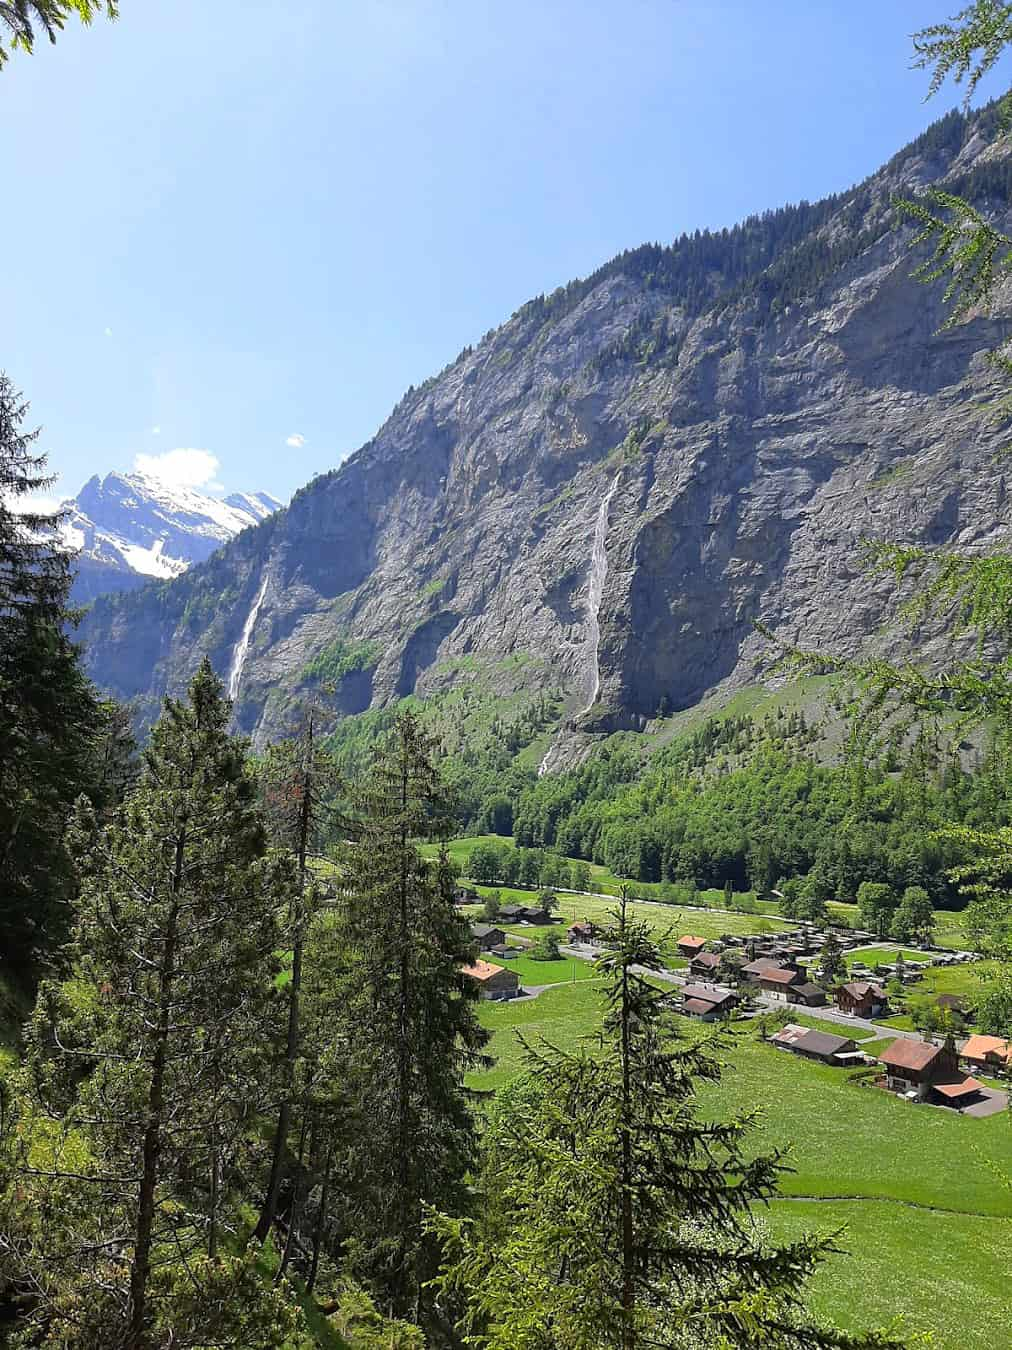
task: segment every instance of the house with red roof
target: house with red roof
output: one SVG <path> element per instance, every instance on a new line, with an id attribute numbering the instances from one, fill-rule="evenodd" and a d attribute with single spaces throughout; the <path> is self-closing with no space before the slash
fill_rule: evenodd
<path id="1" fill-rule="evenodd" d="M 884 990 L 876 984 L 860 981 L 853 981 L 841 984 L 835 992 L 836 1002 L 841 1011 L 852 1016 L 869 1018 L 881 1015 L 887 1009 L 887 997 Z"/>
<path id="2" fill-rule="evenodd" d="M 878 1056 L 885 1070 L 886 1085 L 890 1090 L 919 1101 L 959 1108 L 978 1102 L 986 1091 L 981 1083 L 960 1071 L 956 1049 L 951 1037 L 941 1046 L 900 1036 Z"/>

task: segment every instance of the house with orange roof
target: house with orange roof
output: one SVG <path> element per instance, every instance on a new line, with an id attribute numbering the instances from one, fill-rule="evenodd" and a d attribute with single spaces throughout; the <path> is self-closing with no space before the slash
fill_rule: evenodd
<path id="1" fill-rule="evenodd" d="M 461 973 L 479 986 L 481 998 L 488 1000 L 507 999 L 514 997 L 520 992 L 519 983 L 519 976 L 516 972 L 480 959 L 461 967 Z"/>
<path id="2" fill-rule="evenodd" d="M 980 1070 L 989 1070 L 993 1072 L 1008 1071 L 1012 1066 L 1012 1041 L 988 1035 L 976 1034 L 969 1037 L 960 1051 L 960 1057 L 969 1065 Z"/>

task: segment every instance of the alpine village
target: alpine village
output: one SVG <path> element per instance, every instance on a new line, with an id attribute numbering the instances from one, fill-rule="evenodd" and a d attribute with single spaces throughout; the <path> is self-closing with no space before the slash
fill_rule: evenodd
<path id="1" fill-rule="evenodd" d="M 137 455 L 132 472 L 89 460 L 79 496 L 52 496 L 58 458 L 39 414 L 75 397 L 27 387 L 42 371 L 10 324 L 0 373 L 0 1346 L 36 1350 L 818 1350 L 1007 1350 L 1012 1344 L 1012 502 L 1012 104 L 1001 90 L 1012 5 L 976 0 L 957 14 L 917 5 L 892 100 L 929 96 L 918 136 L 853 187 L 629 249 L 519 309 L 401 400 L 361 448 L 317 468 L 300 433 L 242 471 L 296 474 L 289 504 L 264 491 L 224 492 L 195 449 Z M 166 0 L 0 0 L 0 90 L 26 109 L 80 69 L 107 43 L 113 66 L 177 21 Z M 308 0 L 290 11 L 225 4 L 235 27 L 266 25 L 317 71 Z M 189 0 L 178 37 L 246 99 L 271 73 L 208 51 Z M 47 268 L 10 179 L 11 270 Z M 33 137 L 89 135 L 71 83 L 66 104 Z M 411 27 L 466 8 L 377 6 Z M 687 26 L 699 7 L 648 0 L 643 13 Z M 122 134 L 151 137 L 141 79 Z M 786 16 L 714 6 L 755 33 Z M 588 23 L 634 24 L 614 6 L 589 6 Z"/>

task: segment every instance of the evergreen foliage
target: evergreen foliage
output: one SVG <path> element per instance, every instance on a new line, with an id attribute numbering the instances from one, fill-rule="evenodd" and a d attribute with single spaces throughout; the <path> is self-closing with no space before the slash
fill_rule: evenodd
<path id="1" fill-rule="evenodd" d="M 424 1288 L 434 1268 L 432 1243 L 423 1232 L 423 1206 L 434 1203 L 458 1213 L 466 1207 L 465 1173 L 475 1162 L 477 1134 L 463 1075 L 481 1064 L 487 1036 L 475 1017 L 476 988 L 459 972 L 473 952 L 470 930 L 453 906 L 453 877 L 444 854 L 433 868 L 422 859 L 416 843 L 444 834 L 450 819 L 445 790 L 433 763 L 433 746 L 411 714 L 399 716 L 389 741 L 377 750 L 370 773 L 352 799 L 355 840 L 342 851 L 342 895 L 336 936 L 348 962 L 341 998 L 354 1058 L 347 1068 L 360 1122 L 348 1171 L 354 1198 L 356 1269 L 376 1288 L 395 1313 L 416 1320 L 424 1314 Z"/>
<path id="2" fill-rule="evenodd" d="M 44 458 L 34 450 L 39 432 L 23 428 L 29 405 L 0 371 L 0 920 L 6 960 L 16 965 L 35 964 L 52 950 L 66 934 L 66 904 L 73 891 L 73 872 L 63 836 L 74 800 L 86 792 L 99 808 L 112 802 L 123 786 L 123 774 L 112 763 L 126 743 L 115 706 L 102 703 L 81 668 L 77 650 L 68 637 L 70 566 L 56 539 L 59 516 L 32 510 L 16 513 L 14 504 L 49 485 Z"/>
<path id="3" fill-rule="evenodd" d="M 63 29 L 68 19 L 74 15 L 87 26 L 96 17 L 104 13 L 112 20 L 118 16 L 118 0 L 0 0 L 0 31 L 6 30 L 9 48 L 13 50 L 20 49 L 30 53 L 39 33 L 55 43 L 58 32 Z M 10 53 L 0 41 L 0 68 Z"/>
<path id="4" fill-rule="evenodd" d="M 253 1110 L 264 1098 L 262 1042 L 270 1036 L 277 912 L 291 879 L 287 867 L 268 856 L 243 745 L 226 733 L 231 708 L 206 661 L 191 684 L 186 704 L 169 700 L 151 738 L 139 786 L 104 828 L 84 805 L 72 831 L 80 875 L 68 981 L 43 983 L 28 1035 L 29 1049 L 15 1120 L 5 1120 L 5 1211 L 1 1237 L 6 1267 L 29 1303 L 29 1344 L 122 1345 L 125 1350 L 147 1350 L 160 1327 L 174 1325 L 174 1298 L 183 1293 L 191 1308 L 219 1306 L 221 1273 L 215 1259 L 238 1226 L 232 1182 L 248 1153 Z M 193 1282 L 201 1253 L 210 1259 L 207 1289 Z M 203 1326 L 194 1340 L 177 1344 L 205 1344 L 211 1332 Z"/>

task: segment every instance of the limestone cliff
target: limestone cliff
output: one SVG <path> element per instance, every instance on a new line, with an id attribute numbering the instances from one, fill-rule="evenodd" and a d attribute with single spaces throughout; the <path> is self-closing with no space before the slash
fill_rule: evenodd
<path id="1" fill-rule="evenodd" d="M 910 278 L 909 235 L 896 231 L 891 196 L 944 182 L 999 218 L 1007 214 L 1012 171 L 990 137 L 987 114 L 944 119 L 865 184 L 827 202 L 784 209 L 726 232 L 625 253 L 586 280 L 528 304 L 424 387 L 409 391 L 375 437 L 338 469 L 311 482 L 280 512 L 180 578 L 94 605 L 82 628 L 91 670 L 100 685 L 153 707 L 160 693 L 179 690 L 205 651 L 235 688 L 237 724 L 262 740 L 280 732 L 287 707 L 304 689 L 325 687 L 336 716 L 446 688 L 466 661 L 478 660 L 502 689 L 561 687 L 573 728 L 637 727 L 661 710 L 689 706 L 718 685 L 753 682 L 768 655 L 755 619 L 789 639 L 851 653 L 892 638 L 890 586 L 863 571 L 858 550 L 863 535 L 988 546 L 1007 539 L 1006 470 L 993 456 L 1007 437 L 977 409 L 992 380 L 985 354 L 1007 335 L 1006 321 L 975 316 L 942 332 L 938 297 Z"/>

